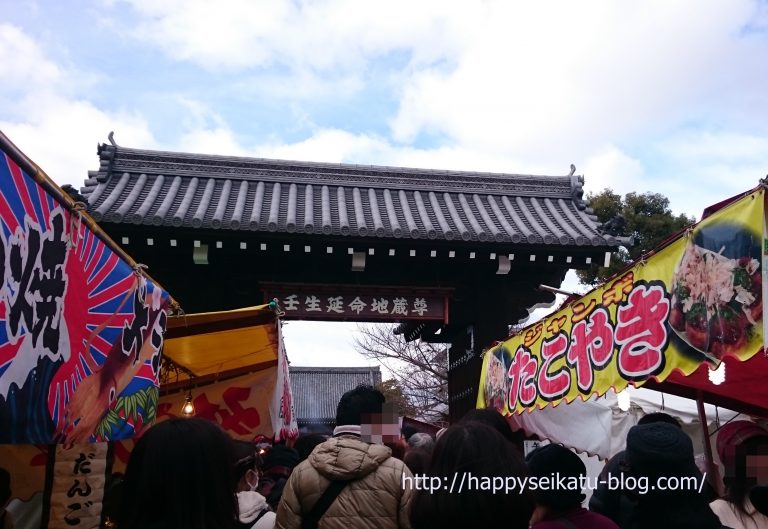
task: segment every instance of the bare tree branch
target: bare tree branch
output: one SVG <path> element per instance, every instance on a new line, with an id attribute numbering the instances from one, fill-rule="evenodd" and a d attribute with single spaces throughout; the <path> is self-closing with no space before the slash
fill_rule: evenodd
<path id="1" fill-rule="evenodd" d="M 447 390 L 448 370 L 448 356 L 444 345 L 417 341 L 407 342 L 403 336 L 394 334 L 395 325 L 369 324 L 360 324 L 354 342 L 355 350 L 367 358 L 375 360 L 386 366 L 393 375 L 404 397 L 416 412 L 418 418 L 433 422 L 446 422 L 448 413 L 448 394 Z"/>

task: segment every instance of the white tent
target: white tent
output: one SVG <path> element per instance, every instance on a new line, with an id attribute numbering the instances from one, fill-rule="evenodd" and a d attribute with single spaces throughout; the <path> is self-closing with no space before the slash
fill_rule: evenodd
<path id="1" fill-rule="evenodd" d="M 580 452 L 606 459 L 625 448 L 626 435 L 643 415 L 654 412 L 665 412 L 681 420 L 684 430 L 693 438 L 695 454 L 704 454 L 702 431 L 698 415 L 696 401 L 650 390 L 629 387 L 625 390 L 630 396 L 630 405 L 627 411 L 620 409 L 616 393 L 609 392 L 605 396 L 584 401 L 579 400 L 512 416 L 511 421 L 514 429 L 520 429 L 543 440 L 560 443 Z M 709 405 L 704 405 L 712 440 L 719 426 L 736 417 L 738 413 Z"/>

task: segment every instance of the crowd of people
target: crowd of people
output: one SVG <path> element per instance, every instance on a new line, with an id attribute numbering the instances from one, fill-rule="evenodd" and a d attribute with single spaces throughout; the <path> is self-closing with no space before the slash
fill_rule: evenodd
<path id="1" fill-rule="evenodd" d="M 608 461 L 586 509 L 586 468 L 579 455 L 558 444 L 543 445 L 523 457 L 523 437 L 495 410 L 476 410 L 435 436 L 406 429 L 393 436 L 384 419 L 385 399 L 379 391 L 366 385 L 343 394 L 337 409 L 336 426 L 332 436 L 308 435 L 288 444 L 271 445 L 264 439 L 253 442 L 234 441 L 213 422 L 192 418 L 173 419 L 155 425 L 136 443 L 124 477 L 117 526 L 121 529 L 400 529 L 496 529 L 768 529 L 768 431 L 749 421 L 735 421 L 722 427 L 717 438 L 717 450 L 724 467 L 722 494 L 716 493 L 720 486 L 652 487 L 644 490 L 611 486 L 607 478 L 661 483 L 660 479 L 690 477 L 695 484 L 704 485 L 704 476 L 696 465 L 692 441 L 674 418 L 662 413 L 648 415 L 629 431 L 625 450 Z M 564 479 L 563 483 L 581 483 L 578 487 L 557 485 L 494 490 L 478 485 L 477 478 L 515 478 L 515 483 L 536 479 L 540 485 L 553 475 Z M 455 489 L 456 480 L 473 476 L 477 485 Z M 413 486 L 417 476 L 425 476 L 431 486 Z"/>

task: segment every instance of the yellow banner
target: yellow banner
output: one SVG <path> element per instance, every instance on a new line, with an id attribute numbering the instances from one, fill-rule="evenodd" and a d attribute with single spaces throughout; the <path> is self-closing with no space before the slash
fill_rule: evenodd
<path id="1" fill-rule="evenodd" d="M 676 369 L 690 375 L 703 361 L 716 367 L 724 356 L 731 355 L 746 361 L 763 347 L 763 287 L 761 262 L 763 254 L 764 191 L 759 189 L 718 211 L 698 224 L 695 228 L 622 274 L 485 353 L 476 407 L 493 407 L 506 414 L 527 411 L 581 396 L 602 395 L 609 389 L 621 390 L 630 382 L 639 385 L 651 377 L 662 380 Z"/>

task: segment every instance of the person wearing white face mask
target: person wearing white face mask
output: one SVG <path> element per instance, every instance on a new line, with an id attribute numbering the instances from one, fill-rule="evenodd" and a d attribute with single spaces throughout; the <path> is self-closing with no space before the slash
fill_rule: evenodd
<path id="1" fill-rule="evenodd" d="M 235 441 L 236 449 L 240 457 L 235 466 L 237 481 L 236 491 L 239 510 L 239 520 L 244 528 L 255 529 L 273 529 L 275 524 L 275 513 L 270 510 L 265 497 L 256 491 L 259 482 L 261 459 L 252 443 L 241 441 Z"/>

